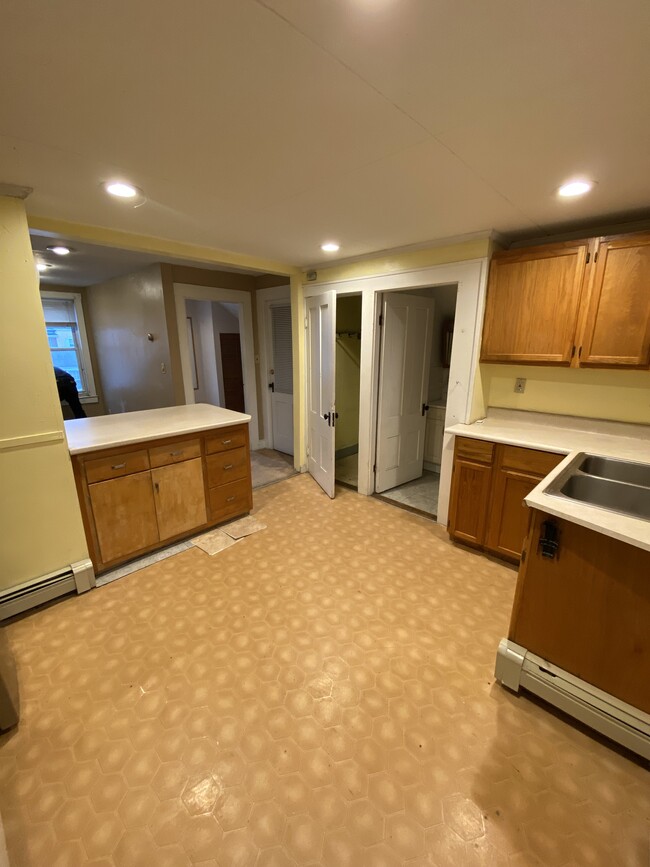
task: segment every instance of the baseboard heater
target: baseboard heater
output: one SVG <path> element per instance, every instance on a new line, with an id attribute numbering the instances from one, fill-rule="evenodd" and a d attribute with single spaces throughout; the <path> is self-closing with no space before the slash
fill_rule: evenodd
<path id="1" fill-rule="evenodd" d="M 538 696 L 573 717 L 644 758 L 650 760 L 650 715 L 614 697 L 532 653 L 522 646 L 502 638 L 497 653 L 495 671 L 496 679 L 503 685 L 516 693 L 523 689 Z"/>
<path id="2" fill-rule="evenodd" d="M 95 586 L 94 570 L 90 560 L 83 560 L 72 564 L 68 568 L 51 573 L 10 588 L 0 592 L 0 622 L 58 597 L 72 592 L 81 593 Z"/>

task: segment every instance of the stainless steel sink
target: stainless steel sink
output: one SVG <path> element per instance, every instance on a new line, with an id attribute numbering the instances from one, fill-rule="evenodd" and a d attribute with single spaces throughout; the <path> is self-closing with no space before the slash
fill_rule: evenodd
<path id="1" fill-rule="evenodd" d="M 562 497 L 600 508 L 641 519 L 650 520 L 650 464 L 646 464 L 593 455 L 579 454 L 548 486 L 545 492 L 553 496 Z"/>
<path id="2" fill-rule="evenodd" d="M 650 464 L 644 464 L 617 459 L 597 456 L 587 456 L 578 467 L 580 471 L 588 475 L 643 486 L 650 488 Z"/>
<path id="3" fill-rule="evenodd" d="M 650 519 L 650 488 L 642 486 L 595 476 L 575 474 L 570 476 L 560 489 L 561 494 L 572 499 L 610 510 L 645 519 Z"/>

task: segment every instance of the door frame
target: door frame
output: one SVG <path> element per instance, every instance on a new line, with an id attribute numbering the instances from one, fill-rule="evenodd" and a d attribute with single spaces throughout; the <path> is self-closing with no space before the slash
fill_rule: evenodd
<path id="1" fill-rule="evenodd" d="M 291 295 L 290 284 L 257 290 L 256 295 L 256 305 L 260 363 L 258 369 L 262 397 L 260 409 L 262 413 L 264 436 L 259 447 L 274 448 L 273 435 L 271 392 L 268 388 L 268 371 L 270 366 L 272 343 L 272 325 L 270 309 L 276 304 L 287 303 L 291 308 Z M 294 395 L 296 390 L 296 378 L 294 369 Z M 292 343 L 294 338 L 292 333 Z"/>
<path id="2" fill-rule="evenodd" d="M 236 303 L 241 306 L 239 316 L 245 403 L 251 419 L 249 427 L 251 449 L 260 449 L 253 332 L 252 300 L 250 292 L 174 282 L 174 291 L 184 393 L 186 404 L 195 404 L 190 356 L 185 319 L 185 300 L 201 300 Z"/>
<path id="3" fill-rule="evenodd" d="M 359 442 L 359 493 L 369 495 L 375 491 L 374 467 L 376 456 L 377 408 L 378 407 L 381 293 L 429 288 L 439 285 L 457 284 L 458 289 L 449 380 L 450 386 L 445 417 L 445 428 L 455 424 L 475 421 L 483 411 L 482 401 L 475 400 L 482 324 L 484 313 L 488 266 L 488 257 L 432 266 L 395 273 L 363 277 L 304 286 L 304 299 L 334 290 L 337 294 L 362 294 Z M 453 435 L 444 433 L 437 522 L 446 526 L 448 514 L 453 458 Z M 306 406 L 307 383 L 305 376 L 303 402 Z M 303 315 L 307 315 L 305 302 Z M 303 423 L 307 424 L 306 411 Z"/>

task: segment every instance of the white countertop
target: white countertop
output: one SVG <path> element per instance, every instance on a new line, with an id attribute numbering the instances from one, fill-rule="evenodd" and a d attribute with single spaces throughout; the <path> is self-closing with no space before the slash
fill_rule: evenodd
<path id="1" fill-rule="evenodd" d="M 446 433 L 558 453 L 568 455 L 525 499 L 527 505 L 554 516 L 565 519 L 646 550 L 650 550 L 650 522 L 563 497 L 547 494 L 546 489 L 579 452 L 627 459 L 643 463 L 650 463 L 650 426 L 527 412 L 489 408 L 487 417 L 470 425 L 459 424 L 446 428 Z"/>
<path id="2" fill-rule="evenodd" d="M 252 419 L 249 415 L 206 404 L 192 404 L 194 405 L 177 406 L 65 421 L 65 429 L 69 451 L 73 455 L 177 435 L 187 434 L 207 429 L 219 428 L 248 422 Z"/>

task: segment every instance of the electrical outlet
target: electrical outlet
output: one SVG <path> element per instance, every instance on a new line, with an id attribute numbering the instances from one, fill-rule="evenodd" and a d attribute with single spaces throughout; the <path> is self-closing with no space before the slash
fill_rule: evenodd
<path id="1" fill-rule="evenodd" d="M 521 394 L 525 392 L 526 384 L 526 378 L 516 378 L 514 388 L 514 392 Z"/>

